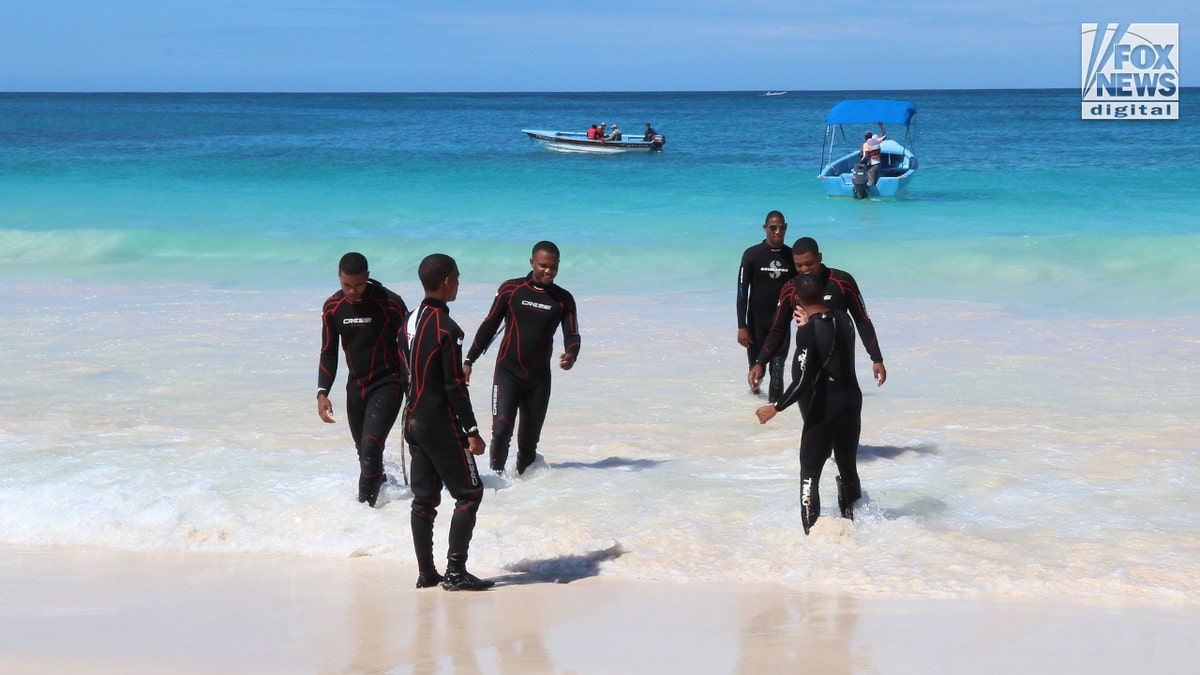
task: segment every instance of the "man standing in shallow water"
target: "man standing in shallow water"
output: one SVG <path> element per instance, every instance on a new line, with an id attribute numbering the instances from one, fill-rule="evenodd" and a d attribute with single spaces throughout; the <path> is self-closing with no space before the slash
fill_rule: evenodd
<path id="1" fill-rule="evenodd" d="M 334 423 L 333 408 L 328 396 L 336 375 L 340 339 L 348 368 L 347 389 L 347 418 L 360 461 L 358 500 L 375 507 L 380 487 L 385 479 L 382 458 L 385 444 L 401 406 L 406 377 L 399 351 L 398 338 L 407 310 L 402 298 L 370 278 L 367 259 L 360 253 L 350 252 L 341 257 L 338 274 L 341 289 L 326 300 L 322 312 L 322 345 L 320 353 L 317 398 L 319 418 L 326 423 Z"/>
<path id="2" fill-rule="evenodd" d="M 747 350 L 748 366 L 754 367 L 768 333 L 771 328 L 781 289 L 796 274 L 791 252 L 783 242 L 788 227 L 783 215 L 780 211 L 770 211 L 762 227 L 766 239 L 744 251 L 739 270 L 737 303 L 738 343 Z M 786 341 L 777 348 L 770 361 L 770 383 L 768 391 L 768 401 L 777 401 L 783 389 L 787 345 Z M 757 380 L 751 387 L 753 393 L 760 394 Z"/>
<path id="3" fill-rule="evenodd" d="M 853 519 L 853 505 L 862 495 L 856 464 L 856 457 L 861 429 L 862 396 L 854 368 L 854 328 L 845 310 L 830 309 L 824 302 L 824 283 L 814 274 L 802 274 L 789 284 L 795 288 L 798 324 L 791 384 L 777 403 L 757 408 L 756 415 L 762 425 L 794 403 L 799 404 L 804 421 L 800 445 L 802 526 L 806 535 L 820 515 L 819 481 L 824 464 L 832 452 L 839 471 L 837 483 L 839 508 L 843 517 Z"/>
<path id="4" fill-rule="evenodd" d="M 448 303 L 457 299 L 460 273 L 453 258 L 443 254 L 431 254 L 421 262 L 418 272 L 426 298 L 409 317 L 405 326 L 405 352 L 411 373 L 405 437 L 410 444 L 412 501 L 410 521 L 418 570 L 417 589 L 441 585 L 447 590 L 483 590 L 492 586 L 494 582 L 477 578 L 466 570 L 469 547 L 484 489 L 473 458 L 486 450 L 478 429 L 461 364 L 461 347 L 465 333 L 449 315 Z M 456 501 L 450 525 L 446 572 L 444 577 L 437 571 L 433 550 L 434 525 L 443 485 Z"/>
<path id="5" fill-rule="evenodd" d="M 495 471 L 503 472 L 507 461 L 514 425 L 519 413 L 517 471 L 521 475 L 534 461 L 551 394 L 551 360 L 556 330 L 562 326 L 564 351 L 559 358 L 559 368 L 570 371 L 578 357 L 581 342 L 575 301 L 570 293 L 554 283 L 559 268 L 560 252 L 553 242 L 541 241 L 534 245 L 530 262 L 532 271 L 524 277 L 509 280 L 500 285 L 491 309 L 478 329 L 465 361 L 464 370 L 469 380 L 473 364 L 489 347 L 503 323 L 505 334 L 500 346 L 493 378 L 493 423 L 490 467 Z"/>
<path id="6" fill-rule="evenodd" d="M 824 285 L 824 304 L 831 309 L 845 309 L 851 316 L 858 331 L 863 345 L 871 359 L 873 376 L 878 386 L 883 386 L 887 376 L 874 325 L 866 311 L 865 302 L 855 278 L 847 272 L 825 266 L 817 243 L 812 237 L 801 237 L 795 241 L 791 249 L 794 265 L 799 274 L 814 274 Z M 792 318 L 800 318 L 800 311 L 796 303 L 794 284 L 789 283 L 781 290 L 778 305 L 767 338 L 749 373 L 748 380 L 751 387 L 757 387 L 763 376 L 764 365 L 781 353 L 786 353 Z"/>

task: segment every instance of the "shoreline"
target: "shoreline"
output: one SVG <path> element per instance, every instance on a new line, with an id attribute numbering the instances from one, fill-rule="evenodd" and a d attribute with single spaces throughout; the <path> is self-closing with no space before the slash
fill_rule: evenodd
<path id="1" fill-rule="evenodd" d="M 1035 672 L 1076 673 L 1186 671 L 1200 655 L 1193 637 L 1200 628 L 1200 604 L 1076 599 L 1037 602 L 1015 598 L 917 598 L 810 591 L 775 583 L 654 582 L 583 576 L 567 580 L 475 570 L 502 583 L 485 593 L 451 593 L 438 589 L 415 590 L 413 566 L 366 557 L 337 559 L 291 556 L 4 546 L 0 574 L 0 672 L 481 672 L 485 673 L 820 672 L 824 673 Z"/>

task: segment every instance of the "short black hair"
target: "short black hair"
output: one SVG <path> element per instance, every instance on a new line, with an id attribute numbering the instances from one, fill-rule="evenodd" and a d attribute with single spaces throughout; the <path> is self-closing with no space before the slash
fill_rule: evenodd
<path id="1" fill-rule="evenodd" d="M 425 291 L 434 291 L 441 285 L 443 281 L 452 275 L 457 271 L 457 264 L 453 258 L 445 254 L 435 253 L 425 257 L 419 265 L 418 275 Z"/>
<path id="2" fill-rule="evenodd" d="M 340 258 L 339 267 L 339 272 L 349 275 L 361 275 L 369 271 L 367 258 L 362 254 L 357 252 L 348 252 Z"/>
<path id="3" fill-rule="evenodd" d="M 824 288 L 819 278 L 813 274 L 803 274 L 796 277 L 794 281 L 797 296 L 801 303 L 807 305 L 820 303 L 823 299 L 824 295 Z"/>
<path id="4" fill-rule="evenodd" d="M 792 247 L 792 251 L 793 255 L 802 255 L 811 252 L 818 255 L 820 252 L 817 242 L 813 238 L 805 236 L 800 238 L 795 241 Z"/>
<path id="5" fill-rule="evenodd" d="M 771 210 L 767 215 L 764 221 L 764 224 L 772 218 L 777 217 L 786 224 L 786 219 L 783 213 L 777 210 Z"/>
<path id="6" fill-rule="evenodd" d="M 557 257 L 561 257 L 558 247 L 552 242 L 545 240 L 537 242 L 533 247 L 531 255 L 536 255 L 538 251 L 546 251 Z"/>

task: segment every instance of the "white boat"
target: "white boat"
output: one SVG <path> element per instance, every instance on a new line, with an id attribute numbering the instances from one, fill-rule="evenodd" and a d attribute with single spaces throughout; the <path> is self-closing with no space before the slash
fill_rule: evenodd
<path id="1" fill-rule="evenodd" d="M 887 139 L 880 144 L 881 164 L 877 184 L 867 188 L 870 197 L 896 197 L 905 195 L 909 184 L 919 164 L 913 150 L 915 143 L 915 131 L 912 127 L 916 107 L 910 102 L 893 100 L 853 99 L 842 101 L 832 108 L 828 116 L 825 141 L 822 151 L 822 168 L 819 177 L 828 197 L 854 197 L 854 167 L 860 163 L 862 138 L 860 130 L 865 127 L 873 129 L 878 122 L 893 128 L 904 126 L 903 142 L 894 141 L 890 130 Z M 844 144 L 847 140 L 854 150 L 835 159 L 839 135 Z M 845 126 L 851 126 L 851 136 L 847 138 Z"/>
<path id="2" fill-rule="evenodd" d="M 767 96 L 780 96 L 785 95 L 789 92 L 785 91 L 767 91 L 762 95 Z"/>
<path id="3" fill-rule="evenodd" d="M 562 152 L 601 154 L 612 154 L 635 151 L 651 151 L 660 152 L 666 138 L 661 134 L 655 134 L 649 142 L 639 137 L 632 139 L 623 139 L 619 141 L 588 139 L 586 132 L 573 132 L 521 129 L 529 138 L 547 150 Z"/>

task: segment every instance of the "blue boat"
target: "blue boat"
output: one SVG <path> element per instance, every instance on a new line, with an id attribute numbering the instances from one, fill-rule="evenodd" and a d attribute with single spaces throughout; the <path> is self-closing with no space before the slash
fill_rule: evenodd
<path id="1" fill-rule="evenodd" d="M 905 101 L 876 99 L 851 99 L 840 102 L 831 109 L 828 118 L 821 162 L 823 167 L 819 177 L 828 197 L 854 197 L 855 168 L 861 161 L 862 128 L 878 133 L 876 125 L 881 122 L 888 131 L 888 137 L 880 144 L 881 164 L 877 184 L 867 188 L 869 197 L 903 197 L 919 163 L 914 153 L 915 137 L 914 118 L 916 110 L 913 104 Z M 839 143 L 845 148 L 847 142 L 853 151 L 837 157 Z M 905 129 L 902 141 L 894 140 L 893 135 L 901 125 Z M 859 173 L 861 182 L 863 173 L 860 166 Z"/>

